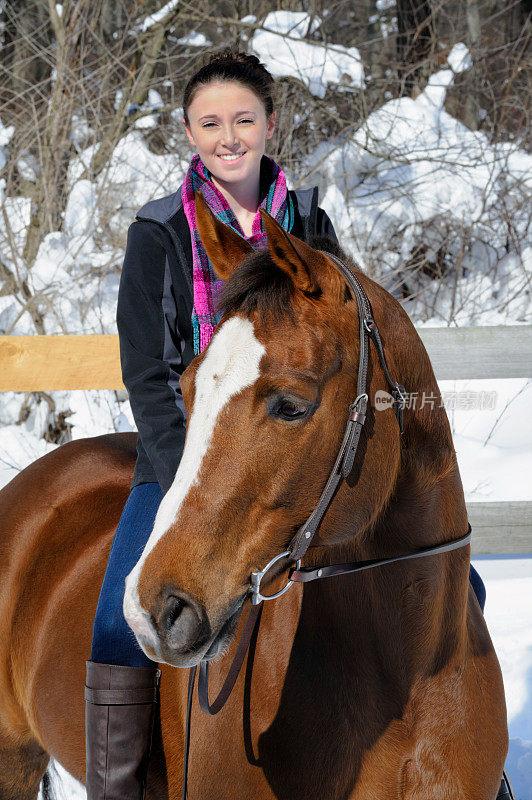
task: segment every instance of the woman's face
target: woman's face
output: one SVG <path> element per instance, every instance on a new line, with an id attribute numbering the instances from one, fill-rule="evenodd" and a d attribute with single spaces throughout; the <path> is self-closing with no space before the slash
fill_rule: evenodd
<path id="1" fill-rule="evenodd" d="M 273 135 L 275 124 L 275 112 L 267 119 L 263 103 L 254 92 L 236 81 L 230 82 L 212 82 L 198 91 L 188 110 L 190 130 L 182 117 L 190 143 L 195 147 L 202 161 L 214 177 L 221 183 L 227 184 L 252 182 L 260 171 L 260 164 L 265 148 L 265 141 Z M 229 161 L 221 156 L 239 154 L 238 158 Z"/>

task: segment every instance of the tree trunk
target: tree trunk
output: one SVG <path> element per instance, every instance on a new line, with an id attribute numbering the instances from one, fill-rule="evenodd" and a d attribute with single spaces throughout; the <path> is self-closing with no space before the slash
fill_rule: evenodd
<path id="1" fill-rule="evenodd" d="M 428 0 L 397 0 L 398 35 L 397 40 L 399 91 L 400 96 L 413 96 L 419 93 L 424 87 L 426 80 L 432 71 L 431 57 L 436 49 L 436 41 L 432 9 Z"/>
<path id="2" fill-rule="evenodd" d="M 80 38 L 88 25 L 92 8 L 91 0 L 81 0 L 64 7 L 68 16 L 64 19 L 58 17 L 53 0 L 50 0 L 50 15 L 57 39 L 55 66 L 55 80 L 52 88 L 44 123 L 40 169 L 32 202 L 29 225 L 23 255 L 28 269 L 33 265 L 41 243 L 47 234 L 60 228 L 67 199 L 66 183 L 73 142 L 70 137 L 72 116 L 76 95 L 77 63 L 79 59 Z"/>
<path id="3" fill-rule="evenodd" d="M 477 53 L 481 38 L 481 24 L 478 0 L 466 0 L 467 44 L 473 61 L 473 65 L 469 70 L 465 80 L 465 87 L 466 95 L 463 116 L 464 123 L 472 130 L 478 130 L 480 123 L 480 110 L 477 87 L 477 78 L 475 64 Z"/>

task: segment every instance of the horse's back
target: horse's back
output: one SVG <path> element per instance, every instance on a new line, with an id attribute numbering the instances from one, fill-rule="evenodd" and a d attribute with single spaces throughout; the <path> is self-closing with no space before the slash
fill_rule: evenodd
<path id="1" fill-rule="evenodd" d="M 65 715 L 72 715 L 72 736 L 77 739 L 82 733 L 84 659 L 89 658 L 92 621 L 111 542 L 129 492 L 136 455 L 136 433 L 121 433 L 82 439 L 67 443 L 29 465 L 0 491 L 0 733 L 15 738 L 39 741 L 53 754 L 55 742 L 44 741 L 41 731 L 61 724 L 65 736 Z M 38 694 L 42 704 L 35 702 Z M 73 702 L 77 711 L 72 714 Z"/>
<path id="2" fill-rule="evenodd" d="M 0 560 L 0 576 L 5 580 L 17 553 L 21 553 L 29 546 L 34 548 L 43 537 L 42 528 L 50 526 L 61 512 L 64 506 L 78 503 L 87 504 L 89 510 L 95 496 L 105 495 L 111 507 L 115 498 L 121 503 L 127 496 L 134 466 L 136 433 L 116 433 L 69 442 L 31 463 L 0 490 L 0 547 L 5 558 Z"/>
<path id="3" fill-rule="evenodd" d="M 66 443 L 31 463 L 0 490 L 0 508 L 2 515 L 2 544 L 10 531 L 10 527 L 14 522 L 16 528 L 27 515 L 40 514 L 42 510 L 79 492 L 88 491 L 102 483 L 110 481 L 120 486 L 131 481 L 136 452 L 136 433 L 115 433 L 89 438 L 84 438 Z"/>

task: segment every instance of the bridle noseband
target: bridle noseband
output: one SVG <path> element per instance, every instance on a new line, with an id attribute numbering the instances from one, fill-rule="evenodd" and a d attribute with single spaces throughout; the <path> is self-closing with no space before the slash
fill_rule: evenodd
<path id="1" fill-rule="evenodd" d="M 308 549 L 318 529 L 340 483 L 352 470 L 369 401 L 367 380 L 370 340 L 374 345 L 390 390 L 392 404 L 399 426 L 400 433 L 403 434 L 403 414 L 407 399 L 405 387 L 392 379 L 388 369 L 379 332 L 373 317 L 370 302 L 359 280 L 350 267 L 333 254 L 326 251 L 318 251 L 333 261 L 347 282 L 357 302 L 359 318 L 360 349 L 357 382 L 357 396 L 349 406 L 349 414 L 343 439 L 334 465 L 321 495 L 312 513 L 292 538 L 286 550 L 274 557 L 263 570 L 252 572 L 248 591 L 251 595 L 251 607 L 232 663 L 225 681 L 216 699 L 210 705 L 208 697 L 209 660 L 202 660 L 199 665 L 198 698 L 203 711 L 212 715 L 219 712 L 229 697 L 236 681 L 252 638 L 256 639 L 264 601 L 279 598 L 296 582 L 304 583 L 336 575 L 351 573 L 398 561 L 423 557 L 451 551 L 467 545 L 471 540 L 471 527 L 468 523 L 468 533 L 459 539 L 435 546 L 423 548 L 416 552 L 384 559 L 376 559 L 317 567 L 301 568 L 301 561 Z M 283 559 L 288 559 L 288 563 L 295 563 L 295 567 L 290 567 L 288 582 L 281 590 L 272 595 L 262 595 L 261 589 L 262 580 L 274 565 Z M 189 676 L 182 799 L 186 800 L 192 700 L 197 666 L 190 668 Z"/>

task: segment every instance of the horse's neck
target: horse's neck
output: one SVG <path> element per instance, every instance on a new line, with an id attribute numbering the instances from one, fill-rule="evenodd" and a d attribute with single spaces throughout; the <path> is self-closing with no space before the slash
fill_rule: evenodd
<path id="1" fill-rule="evenodd" d="M 284 781 L 295 780 L 300 797 L 348 797 L 359 776 L 364 757 L 380 743 L 379 757 L 392 763 L 411 747 L 411 728 L 419 722 L 417 700 L 443 667 L 460 668 L 467 652 L 466 627 L 469 558 L 468 547 L 449 553 L 386 565 L 357 573 L 325 578 L 304 585 L 303 595 L 285 671 L 270 693 L 280 699 L 274 718 L 260 737 L 260 751 L 270 783 L 275 787 L 275 775 L 279 772 L 278 786 Z M 463 494 L 458 480 L 454 490 L 451 482 L 446 490 L 433 493 L 431 504 L 417 507 L 398 495 L 365 541 L 354 540 L 351 548 L 332 546 L 308 553 L 316 563 L 331 563 L 397 555 L 462 535 Z M 287 617 L 271 615 L 273 627 L 259 641 L 265 663 L 259 666 L 259 674 L 274 674 L 280 651 L 271 644 L 280 640 L 287 629 Z M 450 498 L 456 490 L 455 520 L 443 513 Z M 429 499 L 416 489 L 413 495 L 421 501 Z"/>
<path id="2" fill-rule="evenodd" d="M 396 678 L 406 672 L 429 672 L 465 647 L 469 565 L 469 547 L 464 547 L 453 552 L 376 567 L 364 572 L 327 578 L 305 587 L 300 624 L 301 647 L 309 646 L 315 653 L 322 651 L 331 668 L 336 658 L 339 672 L 349 678 L 345 668 L 346 658 L 351 660 L 353 681 L 364 662 L 375 665 L 394 674 Z M 373 530 L 363 541 L 354 540 L 351 548 L 319 548 L 327 563 L 388 557 L 404 554 L 461 537 L 467 532 L 466 512 L 460 480 L 457 471 L 428 492 L 409 484 L 404 492 L 399 490 Z"/>

